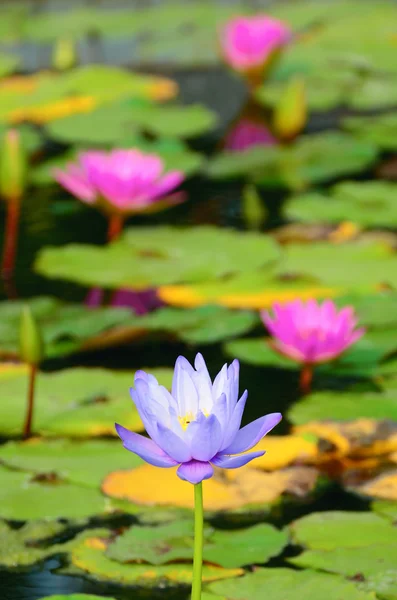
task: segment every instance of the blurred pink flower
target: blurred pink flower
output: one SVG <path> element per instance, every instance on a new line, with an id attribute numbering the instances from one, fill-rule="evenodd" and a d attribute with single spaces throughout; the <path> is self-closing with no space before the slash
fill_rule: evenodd
<path id="1" fill-rule="evenodd" d="M 298 362 L 309 365 L 327 362 L 336 358 L 362 337 L 365 332 L 364 328 L 355 329 L 357 321 L 352 307 L 348 306 L 338 311 L 333 301 L 329 300 L 324 301 L 322 305 L 313 300 L 306 302 L 296 300 L 283 305 L 275 304 L 273 308 L 274 314 L 273 319 L 265 310 L 261 314 L 262 320 L 273 337 L 272 346 L 277 352 Z"/>
<path id="2" fill-rule="evenodd" d="M 260 145 L 271 146 L 277 144 L 277 140 L 266 126 L 260 124 L 248 119 L 242 119 L 228 132 L 224 141 L 224 149 L 231 151 L 243 151 L 249 148 Z"/>
<path id="3" fill-rule="evenodd" d="M 98 151 L 90 151 L 80 154 L 76 163 L 69 163 L 65 170 L 55 169 L 54 176 L 58 183 L 86 204 L 97 205 L 108 214 L 117 214 L 126 215 L 137 212 L 155 211 L 163 208 L 168 205 L 178 203 L 184 199 L 183 194 L 179 193 L 168 196 L 166 195 L 179 186 L 184 179 L 182 171 L 165 171 L 162 159 L 158 155 L 144 153 L 136 149 L 120 150 L 108 152 Z"/>
<path id="4" fill-rule="evenodd" d="M 233 69 L 245 73 L 255 70 L 263 71 L 265 67 L 278 51 L 291 40 L 291 31 L 285 23 L 265 15 L 259 15 L 252 17 L 238 17 L 231 20 L 227 23 L 221 35 L 221 45 L 224 59 Z"/>

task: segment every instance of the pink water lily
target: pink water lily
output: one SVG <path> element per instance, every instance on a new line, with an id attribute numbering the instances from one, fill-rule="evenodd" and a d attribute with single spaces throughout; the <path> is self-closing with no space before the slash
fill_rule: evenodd
<path id="1" fill-rule="evenodd" d="M 234 152 L 241 152 L 255 146 L 261 145 L 264 146 L 272 146 L 277 144 L 277 140 L 266 126 L 244 118 L 235 125 L 228 133 L 224 141 L 224 149 Z"/>
<path id="2" fill-rule="evenodd" d="M 160 209 L 167 205 L 174 204 L 182 200 L 181 194 L 167 195 L 178 187 L 185 178 L 181 171 L 174 170 L 166 172 L 162 158 L 156 155 L 144 153 L 137 149 L 117 149 L 110 152 L 96 151 L 89 151 L 80 154 L 76 163 L 69 163 L 64 170 L 54 169 L 54 176 L 58 183 L 83 202 L 92 205 L 97 205 L 109 215 L 116 214 L 126 215 L 134 213 Z"/>
<path id="3" fill-rule="evenodd" d="M 301 383 L 303 388 L 310 387 L 312 369 L 313 365 L 330 361 L 337 358 L 364 335 L 366 329 L 362 328 L 356 329 L 357 320 L 352 306 L 343 307 L 339 312 L 333 300 L 326 300 L 321 304 L 313 299 L 306 302 L 297 300 L 284 304 L 274 304 L 273 309 L 273 318 L 266 310 L 261 313 L 262 319 L 272 337 L 271 345 L 277 352 L 309 368 L 304 369 Z"/>
<path id="4" fill-rule="evenodd" d="M 247 391 L 238 399 L 239 375 L 239 364 L 236 359 L 229 367 L 225 365 L 212 383 L 205 361 L 201 354 L 197 354 L 194 367 L 181 355 L 176 362 L 171 393 L 157 382 L 155 377 L 142 371 L 136 373 L 134 382 L 135 388 L 131 390 L 131 395 L 148 434 L 149 439 L 116 424 L 116 430 L 126 449 L 136 454 L 150 464 L 163 468 L 178 467 L 177 474 L 181 479 L 197 484 L 213 475 L 215 466 L 228 469 L 237 468 L 264 454 L 263 451 L 248 452 L 282 419 L 280 412 L 266 415 L 241 428 L 241 421 L 247 398 Z"/>
<path id="5" fill-rule="evenodd" d="M 245 74 L 254 73 L 263 73 L 274 57 L 291 39 L 291 31 L 287 25 L 281 21 L 265 15 L 258 15 L 251 17 L 240 17 L 230 20 L 223 29 L 221 36 L 221 48 L 225 61 L 235 70 Z"/>

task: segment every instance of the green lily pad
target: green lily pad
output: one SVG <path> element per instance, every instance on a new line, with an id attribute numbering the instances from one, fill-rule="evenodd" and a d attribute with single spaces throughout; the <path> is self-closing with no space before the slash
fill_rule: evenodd
<path id="1" fill-rule="evenodd" d="M 74 484 L 51 482 L 40 483 L 31 478 L 28 473 L 8 471 L 4 468 L 0 468 L 0 516 L 5 519 L 21 521 L 43 519 L 56 519 L 60 518 L 71 519 L 80 519 L 104 513 L 106 508 L 106 500 L 99 491 Z"/>
<path id="2" fill-rule="evenodd" d="M 392 291 L 386 291 L 381 293 L 364 295 L 355 295 L 345 296 L 336 299 L 336 303 L 341 307 L 348 305 L 352 305 L 355 310 L 359 324 L 371 329 L 369 330 L 388 328 L 394 327 L 397 323 L 397 294 Z"/>
<path id="3" fill-rule="evenodd" d="M 367 117 L 350 117 L 343 120 L 342 124 L 345 129 L 354 134 L 357 139 L 363 140 L 371 143 L 384 150 L 392 151 L 397 149 L 397 115 L 394 113 Z"/>
<path id="4" fill-rule="evenodd" d="M 14 56 L 9 54 L 1 53 L 0 56 L 0 78 L 10 74 L 16 69 L 20 62 L 17 56 Z"/>
<path id="5" fill-rule="evenodd" d="M 397 571 L 396 567 L 397 557 L 397 543 L 392 544 L 392 537 L 396 537 L 389 533 L 389 543 L 381 544 L 372 544 L 357 548 L 337 547 L 327 551 L 321 550 L 309 550 L 294 558 L 288 559 L 289 562 L 299 567 L 331 572 L 353 577 L 358 573 L 362 574 L 364 578 L 381 573 L 386 574 L 393 574 L 395 579 L 397 578 Z"/>
<path id="6" fill-rule="evenodd" d="M 110 545 L 106 553 L 109 558 L 125 563 L 144 561 L 156 565 L 183 560 L 193 560 L 193 521 L 189 519 L 170 523 L 156 527 L 133 527 L 117 538 L 115 542 Z M 260 524 L 246 529 L 234 531 L 206 531 L 203 553 L 204 561 L 226 568 L 235 568 L 248 564 L 264 563 L 272 557 L 279 554 L 288 541 L 288 536 L 286 532 L 277 530 L 269 524 Z"/>
<path id="7" fill-rule="evenodd" d="M 239 176 L 244 176 L 254 180 L 260 187 L 280 187 L 299 191 L 308 187 L 313 184 L 323 182 L 362 171 L 371 165 L 377 157 L 377 150 L 374 145 L 356 139 L 352 136 L 345 133 L 335 132 L 326 132 L 300 137 L 295 143 L 288 147 L 256 148 L 238 154 L 234 153 L 221 153 L 211 161 L 208 171 L 209 176 L 221 179 Z"/>
<path id="8" fill-rule="evenodd" d="M 133 468 L 143 463 L 136 455 L 126 452 L 122 445 L 119 441 L 101 440 L 78 442 L 63 440 L 48 441 L 35 439 L 35 440 L 22 443 L 10 442 L 0 447 L 0 461 L 8 467 L 33 473 L 37 475 L 48 475 L 53 474 L 65 481 L 90 487 L 99 488 L 106 475 L 114 470 L 115 466 L 121 469 Z"/>
<path id="9" fill-rule="evenodd" d="M 288 543 L 288 535 L 286 531 L 280 531 L 268 524 L 259 524 L 246 529 L 231 531 L 215 531 L 209 539 L 208 543 L 204 545 L 204 560 L 229 568 L 254 564 L 262 564 L 266 562 L 271 558 L 278 555 Z"/>
<path id="10" fill-rule="evenodd" d="M 235 231 L 208 226 L 184 228 L 165 227 L 151 227 L 129 228 L 118 242 L 105 247 L 72 244 L 61 248 L 47 248 L 40 252 L 36 265 L 37 272 L 50 278 L 67 279 L 87 285 L 99 285 L 112 288 L 127 287 L 139 289 L 174 283 L 204 281 L 218 278 L 247 270 L 253 270 L 269 263 L 277 258 L 278 252 L 273 240 L 268 236 L 255 233 L 240 233 Z M 217 260 L 212 260 L 216 254 Z"/>
<path id="11" fill-rule="evenodd" d="M 378 363 L 381 359 L 384 353 L 382 349 L 377 349 L 364 341 L 358 343 L 335 361 L 328 364 L 320 365 L 316 367 L 316 372 L 329 375 L 348 375 L 367 376 L 376 372 Z M 244 338 L 229 342 L 224 345 L 225 352 L 230 356 L 238 358 L 243 362 L 259 366 L 273 367 L 294 370 L 300 369 L 300 365 L 287 358 L 285 358 L 273 350 L 266 342 L 266 338 Z"/>
<path id="12" fill-rule="evenodd" d="M 192 583 L 192 565 L 181 563 L 166 565 L 150 565 L 124 564 L 111 559 L 105 554 L 106 545 L 92 544 L 88 541 L 75 548 L 72 555 L 73 574 L 84 572 L 91 579 L 107 582 L 112 581 L 126 585 L 136 584 L 142 587 L 150 588 L 159 586 L 160 581 L 169 585 Z M 219 567 L 203 565 L 202 577 L 204 582 L 213 581 L 237 576 L 242 573 L 242 569 L 224 569 Z"/>
<path id="13" fill-rule="evenodd" d="M 288 410 L 288 419 L 297 426 L 312 421 L 318 421 L 330 419 L 343 420 L 352 420 L 356 419 L 358 415 L 363 418 L 376 419 L 386 419 L 397 420 L 397 402 L 395 394 L 370 392 L 344 392 L 338 391 L 338 393 L 332 392 L 319 392 L 308 396 L 301 399 Z"/>
<path id="14" fill-rule="evenodd" d="M 397 521 L 397 502 L 390 501 L 384 500 L 378 500 L 373 502 L 371 506 L 372 510 L 383 517 L 388 519 L 392 522 Z"/>
<path id="15" fill-rule="evenodd" d="M 268 569 L 258 569 L 255 573 L 251 573 L 235 580 L 214 583 L 209 586 L 209 591 L 225 596 L 230 600 L 245 600 L 249 598 L 261 598 L 270 597 L 274 600 L 323 600 L 326 589 L 327 600 L 340 600 L 345 597 L 351 600 L 375 600 L 376 596 L 371 592 L 362 591 L 354 584 L 339 576 L 320 573 L 310 570 L 299 571 L 283 568 L 270 568 Z"/>
<path id="16" fill-rule="evenodd" d="M 390 544 L 395 536 L 395 531 L 392 525 L 388 521 L 373 513 L 365 512 L 357 512 L 327 511 L 329 512 L 313 513 L 303 517 L 293 522 L 290 528 L 293 539 L 296 543 L 313 550 L 322 550 L 327 551 L 342 548 L 367 548 L 374 544 L 385 545 Z"/>
<path id="17" fill-rule="evenodd" d="M 25 567 L 40 562 L 51 556 L 69 553 L 74 547 L 89 537 L 106 534 L 108 530 L 102 529 L 92 530 L 81 532 L 71 539 L 61 543 L 57 542 L 51 544 L 53 538 L 67 531 L 67 525 L 56 521 L 31 521 L 26 523 L 19 529 L 12 528 L 4 522 L 0 521 L 1 542 L 0 547 L 0 565 L 7 568 L 20 567 Z"/>
<path id="18" fill-rule="evenodd" d="M 260 322 L 256 313 L 247 311 L 234 311 L 215 306 L 203 306 L 189 310 L 172 308 L 164 308 L 142 318 L 139 322 L 140 326 L 153 330 L 164 331 L 176 335 L 185 342 L 193 344 L 200 344 L 217 342 L 228 338 L 237 337 L 251 329 Z"/>
<path id="19" fill-rule="evenodd" d="M 6 301 L 0 302 L 0 352 L 3 356 L 18 357 L 20 319 L 22 308 L 28 303 L 40 327 L 44 339 L 46 356 L 53 357 L 83 350 L 90 341 L 116 327 L 136 324 L 136 319 L 130 310 L 121 308 L 108 308 L 102 307 L 93 309 L 80 304 L 68 304 L 51 297 L 37 297 L 26 302 L 22 301 Z"/>
<path id="20" fill-rule="evenodd" d="M 133 405 L 128 401 L 130 388 L 133 382 L 133 373 L 121 372 L 99 369 L 76 368 L 53 373 L 39 373 L 36 380 L 35 407 L 33 421 L 33 432 L 48 436 L 63 435 L 74 437 L 83 437 L 103 435 L 115 435 L 114 422 L 118 421 L 135 430 L 141 430 L 142 426 L 139 416 Z M 2 375 L 0 382 L 2 401 L 0 405 L 0 433 L 7 435 L 20 435 L 26 408 L 27 378 L 26 374 L 11 371 Z M 161 383 L 169 386 L 171 382 L 171 369 L 151 370 Z"/>
<path id="21" fill-rule="evenodd" d="M 309 278 L 313 282 L 320 282 L 343 290 L 350 291 L 374 291 L 381 284 L 387 284 L 392 288 L 397 287 L 397 255 L 390 250 L 386 245 L 365 241 L 359 241 L 336 245 L 326 242 L 318 242 L 306 245 L 292 244 L 285 248 L 284 260 L 280 262 L 279 275 Z M 339 267 L 343 264 L 344 268 Z"/>
<path id="22" fill-rule="evenodd" d="M 322 193 L 316 192 L 300 195 L 289 200 L 286 206 L 286 217 L 290 219 L 295 220 L 338 223 L 342 221 L 352 221 L 364 227 L 379 227 L 383 226 L 392 227 L 397 224 L 397 205 L 395 201 L 397 190 L 397 184 L 389 182 L 375 181 L 368 182 L 345 182 L 338 184 L 331 189 L 330 193 Z"/>
<path id="23" fill-rule="evenodd" d="M 216 117 L 210 110 L 200 105 L 182 106 L 147 104 L 130 105 L 125 104 L 108 106 L 103 106 L 90 113 L 72 115 L 49 123 L 46 129 L 50 137 L 65 143 L 96 144 L 125 144 L 125 140 L 141 132 L 148 132 L 159 136 L 189 138 L 205 133 L 213 128 L 216 123 Z M 106 87 L 107 93 L 113 89 Z"/>
<path id="24" fill-rule="evenodd" d="M 302 190 L 313 184 L 329 181 L 336 178 L 362 171 L 369 167 L 377 158 L 377 150 L 375 146 L 355 139 L 351 136 L 338 132 L 325 132 L 308 136 L 302 136 L 294 144 L 289 147 L 279 149 L 279 154 L 273 164 L 269 167 L 265 167 L 259 177 L 255 177 L 256 182 L 262 187 L 287 187 L 294 190 Z"/>

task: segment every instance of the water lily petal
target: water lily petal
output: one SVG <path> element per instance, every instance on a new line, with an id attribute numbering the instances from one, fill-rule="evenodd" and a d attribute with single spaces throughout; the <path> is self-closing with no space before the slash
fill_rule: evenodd
<path id="1" fill-rule="evenodd" d="M 264 455 L 266 451 L 256 451 L 249 453 L 235 456 L 225 455 L 220 454 L 213 458 L 211 462 L 214 465 L 221 468 L 231 469 L 238 468 L 245 465 L 251 461 L 256 458 Z"/>
<path id="2" fill-rule="evenodd" d="M 251 449 L 254 446 L 272 429 L 279 423 L 282 418 L 281 413 L 272 413 L 260 418 L 240 429 L 231 443 L 224 451 L 225 454 L 239 454 Z"/>
<path id="3" fill-rule="evenodd" d="M 197 484 L 204 480 L 212 477 L 214 470 L 210 463 L 193 460 L 189 462 L 181 464 L 177 470 L 177 474 L 181 479 L 189 482 L 193 484 Z"/>
<path id="4" fill-rule="evenodd" d="M 193 433 L 190 444 L 191 452 L 194 459 L 205 462 L 211 459 L 218 451 L 222 442 L 222 428 L 216 416 L 212 414 L 207 418 L 202 413 L 194 423 L 191 423 L 191 429 Z"/>
<path id="5" fill-rule="evenodd" d="M 157 441 L 160 447 L 170 456 L 179 463 L 189 461 L 192 457 L 191 451 L 182 438 L 168 428 L 158 423 L 157 432 Z"/>
<path id="6" fill-rule="evenodd" d="M 152 440 L 131 431 L 118 424 L 115 424 L 116 430 L 123 443 L 124 448 L 136 454 L 151 465 L 168 468 L 169 467 L 175 466 L 179 463 L 169 456 L 156 444 Z"/>

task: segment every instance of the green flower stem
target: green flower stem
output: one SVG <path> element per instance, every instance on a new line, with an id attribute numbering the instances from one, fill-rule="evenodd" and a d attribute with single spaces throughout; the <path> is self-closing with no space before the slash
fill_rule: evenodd
<path id="1" fill-rule="evenodd" d="M 202 481 L 198 484 L 194 485 L 195 507 L 195 524 L 194 547 L 193 575 L 191 600 L 201 600 L 202 574 L 203 539 L 203 504 Z"/>
<path id="2" fill-rule="evenodd" d="M 23 438 L 28 439 L 32 434 L 32 424 L 34 405 L 34 399 L 35 383 L 36 379 L 37 369 L 36 365 L 29 365 L 29 381 L 27 403 L 27 409 L 23 431 Z"/>

